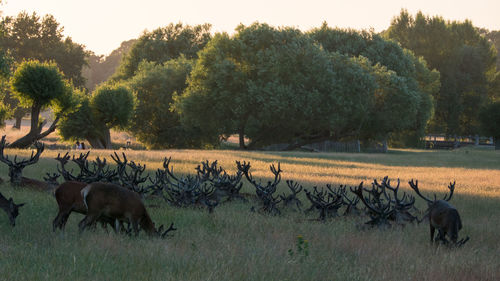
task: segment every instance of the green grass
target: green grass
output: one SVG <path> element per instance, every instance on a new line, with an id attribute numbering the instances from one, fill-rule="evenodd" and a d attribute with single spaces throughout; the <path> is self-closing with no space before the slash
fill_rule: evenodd
<path id="1" fill-rule="evenodd" d="M 423 191 L 430 196 L 434 191 L 440 195 L 447 191 L 446 184 L 456 179 L 457 187 L 451 203 L 457 207 L 462 217 L 464 227 L 459 236 L 470 236 L 471 240 L 461 249 L 436 248 L 430 245 L 428 224 L 410 225 L 404 228 L 362 231 L 358 227 L 368 218 L 340 218 L 321 223 L 312 220 L 317 214 L 306 215 L 288 212 L 276 218 L 249 211 L 253 203 L 229 203 L 218 206 L 213 214 L 197 209 L 175 209 L 155 199 L 147 199 L 146 204 L 154 222 L 167 225 L 173 221 L 178 229 L 173 236 L 165 240 L 148 238 L 144 233 L 133 238 L 107 233 L 103 229 L 78 235 L 77 225 L 82 215 L 72 213 L 64 234 L 52 232 L 52 221 L 58 210 L 53 194 L 14 188 L 7 184 L 0 185 L 0 192 L 18 202 L 28 202 L 20 211 L 16 227 L 11 228 L 6 215 L 0 210 L 0 280 L 500 280 L 500 268 L 498 235 L 500 228 L 500 151 L 466 150 L 436 152 L 412 150 L 395 150 L 385 154 L 342 154 L 328 153 L 212 151 L 180 150 L 127 152 L 128 159 L 147 164 L 149 171 L 159 168 L 163 157 L 171 156 L 175 173 L 194 173 L 194 169 L 201 160 L 218 160 L 221 165 L 234 173 L 234 160 L 250 160 L 254 177 L 266 180 L 271 177 L 268 166 L 279 161 L 284 172 L 280 192 L 287 192 L 284 180 L 293 178 L 307 187 L 329 183 L 355 185 L 388 175 L 391 179 L 402 178 L 402 188 L 409 190 L 406 183 L 411 178 L 418 179 Z M 45 151 L 39 164 L 26 168 L 26 176 L 40 178 L 47 172 L 56 172 L 56 151 Z M 308 255 L 299 254 L 299 234 L 308 244 Z M 91 157 L 104 156 L 108 158 L 111 151 L 92 151 Z M 0 163 L 0 177 L 7 179 L 7 166 Z M 28 155 L 28 151 L 6 150 L 6 154 Z M 252 188 L 245 182 L 244 192 L 251 192 Z M 424 208 L 422 200 L 417 199 L 419 207 Z"/>

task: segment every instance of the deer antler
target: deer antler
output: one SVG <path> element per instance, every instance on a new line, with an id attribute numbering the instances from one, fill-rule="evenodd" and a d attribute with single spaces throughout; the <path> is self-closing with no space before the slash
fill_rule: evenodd
<path id="1" fill-rule="evenodd" d="M 452 198 L 454 192 L 455 186 L 455 182 L 456 184 L 455 180 L 454 182 L 449 184 L 448 189 L 450 190 L 450 194 L 449 195 L 445 195 L 445 198 L 444 196 L 443 200 L 448 201 Z"/>
<path id="2" fill-rule="evenodd" d="M 163 231 L 163 225 L 160 226 L 157 231 L 158 234 L 161 238 L 165 238 L 166 237 L 168 232 L 172 231 L 176 231 L 177 229 L 173 227 L 174 223 L 172 222 L 168 229 L 164 232 Z"/>
<path id="3" fill-rule="evenodd" d="M 432 203 L 436 200 L 431 200 L 427 198 L 421 194 L 419 189 L 418 186 L 418 181 L 417 179 L 414 183 L 413 179 L 409 182 L 408 182 L 410 186 L 416 193 L 418 195 L 427 202 Z"/>

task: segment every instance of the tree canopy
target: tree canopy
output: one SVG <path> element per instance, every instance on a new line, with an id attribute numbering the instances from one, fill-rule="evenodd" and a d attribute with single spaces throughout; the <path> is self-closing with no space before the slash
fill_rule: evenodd
<path id="1" fill-rule="evenodd" d="M 29 14 L 25 12 L 21 12 L 15 17 L 6 16 L 1 18 L 0 25 L 0 49 L 7 51 L 17 65 L 26 60 L 37 60 L 43 62 L 51 61 L 57 64 L 58 68 L 62 72 L 64 79 L 70 80 L 73 85 L 80 87 L 84 85 L 85 80 L 82 75 L 82 68 L 86 63 L 87 51 L 85 51 L 84 46 L 73 42 L 71 38 L 63 38 L 63 29 L 52 15 L 46 15 L 42 18 L 35 13 Z M 13 97 L 8 91 L 2 100 L 4 104 L 9 106 L 9 110 L 14 110 L 13 114 L 16 119 L 15 127 L 20 128 L 22 118 L 30 111 L 19 105 L 18 100 Z"/>
<path id="2" fill-rule="evenodd" d="M 192 26 L 180 23 L 176 24 L 172 23 L 164 27 L 156 29 L 151 32 L 145 32 L 133 45 L 131 49 L 123 59 L 117 71 L 112 78 L 115 80 L 126 80 L 134 76 L 141 62 L 144 61 L 154 62 L 160 64 L 172 59 L 178 58 L 182 53 L 188 60 L 196 57 L 197 52 L 203 48 L 211 38 L 210 31 L 211 25 L 207 24 Z"/>
<path id="3" fill-rule="evenodd" d="M 449 135 L 456 134 L 475 134 L 479 132 L 478 109 L 488 102 L 489 94 L 496 78 L 496 52 L 490 42 L 480 34 L 479 30 L 473 26 L 470 21 L 459 22 L 455 21 L 446 21 L 441 17 L 428 17 L 419 11 L 414 18 L 406 10 L 402 10 L 399 16 L 393 19 L 390 27 L 384 34 L 389 38 L 398 41 L 403 47 L 413 51 L 418 56 L 422 56 L 427 62 L 430 67 L 439 70 L 441 77 L 441 86 L 439 91 L 434 94 L 436 104 L 434 117 L 431 122 L 430 130 L 434 132 L 444 132 Z"/>
<path id="4" fill-rule="evenodd" d="M 96 89 L 90 97 L 83 93 L 79 93 L 78 98 L 78 104 L 75 111 L 67 115 L 62 121 L 59 131 L 63 138 L 69 140 L 87 139 L 92 147 L 111 149 L 112 147 L 111 139 L 109 130 L 112 128 L 121 129 L 125 129 L 131 118 L 134 106 L 134 99 L 130 90 L 126 87 L 120 84 L 103 84 Z"/>
<path id="5" fill-rule="evenodd" d="M 43 63 L 36 61 L 25 61 L 19 65 L 11 78 L 11 82 L 12 91 L 22 105 L 31 108 L 31 128 L 29 133 L 25 136 L 17 140 L 10 145 L 11 147 L 24 148 L 54 131 L 59 119 L 67 111 L 73 106 L 73 101 L 72 97 L 73 91 L 72 85 L 65 81 L 62 74 L 54 63 Z M 56 117 L 49 129 L 42 133 L 43 126 L 45 122 L 39 122 L 39 115 L 41 110 L 50 106 L 53 110 Z"/>
<path id="6" fill-rule="evenodd" d="M 232 37 L 224 33 L 216 35 L 201 52 L 188 81 L 188 86 L 184 94 L 177 99 L 176 108 L 181 114 L 183 122 L 202 129 L 208 133 L 221 135 L 237 133 L 240 137 L 240 147 L 244 146 L 244 136 L 251 139 L 250 147 L 258 147 L 272 143 L 283 142 L 299 145 L 325 139 L 339 139 L 353 137 L 375 138 L 419 126 L 425 127 L 432 105 L 428 91 L 434 88 L 429 85 L 436 76 L 427 69 L 424 63 L 392 42 L 386 42 L 378 36 L 334 30 L 326 27 L 306 34 L 292 28 L 274 28 L 266 24 L 256 23 L 248 27 L 240 25 Z M 338 41 L 344 44 L 359 44 L 359 51 L 354 55 L 340 50 L 329 50 L 325 45 L 319 46 L 316 35 L 320 32 L 323 38 L 344 37 Z M 372 62 L 370 58 L 385 62 L 388 66 L 383 65 L 378 61 Z M 423 118 L 416 118 L 419 113 L 423 114 Z M 385 51 L 394 58 L 387 58 Z M 348 39 L 349 35 L 356 39 Z"/>
<path id="7" fill-rule="evenodd" d="M 174 95 L 182 94 L 187 85 L 186 79 L 191 71 L 192 65 L 192 61 L 182 56 L 177 59 L 170 60 L 161 65 L 156 64 L 152 62 L 142 62 L 135 76 L 128 80 L 128 84 L 135 96 L 137 103 L 128 129 L 135 137 L 149 148 L 164 148 L 201 147 L 205 145 L 213 144 L 214 140 L 204 139 L 204 136 L 195 128 L 182 126 L 179 114 L 172 108 Z"/>

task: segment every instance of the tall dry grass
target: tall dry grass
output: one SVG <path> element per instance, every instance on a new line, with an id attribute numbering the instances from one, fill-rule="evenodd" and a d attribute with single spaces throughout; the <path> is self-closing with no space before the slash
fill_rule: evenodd
<path id="1" fill-rule="evenodd" d="M 172 164 L 175 173 L 194 173 L 196 165 L 203 160 L 216 160 L 230 172 L 236 172 L 235 160 L 250 161 L 254 178 L 265 180 L 271 179 L 269 164 L 280 162 L 283 170 L 283 179 L 278 192 L 287 192 L 285 179 L 297 180 L 306 187 L 328 183 L 354 185 L 388 176 L 394 180 L 400 177 L 403 190 L 409 191 L 407 180 L 418 179 L 422 190 L 428 195 L 446 193 L 449 181 L 456 181 L 456 189 L 451 203 L 459 209 L 464 226 L 459 235 L 472 237 L 470 241 L 460 250 L 430 246 L 428 225 L 423 224 L 385 230 L 359 230 L 359 226 L 369 218 L 339 218 L 323 223 L 311 220 L 318 216 L 290 212 L 274 217 L 251 212 L 252 203 L 229 203 L 218 206 L 213 214 L 197 209 L 175 209 L 156 199 L 147 199 L 146 203 L 154 222 L 167 224 L 173 221 L 178 229 L 168 240 L 151 239 L 142 234 L 138 238 L 121 236 L 99 230 L 78 235 L 76 225 L 83 216 L 76 214 L 71 215 L 66 233 L 52 233 L 52 220 L 56 215 L 57 206 L 51 194 L 16 188 L 4 183 L 0 188 L 3 195 L 15 197 L 16 202 L 29 202 L 22 210 L 16 228 L 11 228 L 5 215 L 0 212 L 0 279 L 11 280 L 295 280 L 500 280 L 500 246 L 498 242 L 500 214 L 500 151 L 463 149 L 454 151 L 393 150 L 386 154 L 362 154 L 278 152 L 206 151 L 195 150 L 125 151 L 129 159 L 146 164 L 149 173 L 161 167 L 163 157 L 172 157 Z M 40 178 L 47 172 L 56 172 L 56 162 L 53 158 L 66 150 L 45 150 L 39 164 L 26 168 L 25 176 Z M 298 235 L 308 242 L 308 254 L 299 251 Z M 30 151 L 6 149 L 5 154 L 28 156 Z M 91 151 L 91 157 L 108 157 L 113 151 Z M 0 177 L 7 178 L 7 166 L 0 163 Z M 251 186 L 245 182 L 244 192 L 253 192 Z M 424 209 L 424 203 L 417 198 L 419 208 Z"/>

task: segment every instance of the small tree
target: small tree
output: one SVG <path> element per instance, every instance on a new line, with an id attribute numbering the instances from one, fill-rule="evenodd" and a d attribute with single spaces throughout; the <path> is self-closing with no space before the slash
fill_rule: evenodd
<path id="1" fill-rule="evenodd" d="M 481 111 L 480 116 L 481 127 L 483 134 L 494 137 L 495 147 L 496 150 L 500 150 L 500 100 L 496 100 L 498 101 L 493 102 L 488 105 Z"/>
<path id="2" fill-rule="evenodd" d="M 93 148 L 110 149 L 112 148 L 110 133 L 111 128 L 123 129 L 127 126 L 132 115 L 134 104 L 134 99 L 132 94 L 125 86 L 116 84 L 114 85 L 105 84 L 97 88 L 91 97 L 81 93 L 78 94 L 78 105 L 75 111 L 62 120 L 60 131 L 63 138 L 69 140 L 82 139 L 86 139 Z"/>
<path id="3" fill-rule="evenodd" d="M 62 115 L 70 109 L 72 105 L 72 96 L 73 90 L 70 84 L 65 81 L 62 74 L 54 63 L 43 63 L 36 61 L 24 61 L 17 69 L 11 79 L 11 87 L 14 94 L 24 106 L 31 108 L 31 127 L 29 133 L 12 143 L 9 147 L 18 148 L 24 148 L 28 147 L 35 142 L 43 138 L 55 130 L 58 122 Z M 41 111 L 50 106 L 54 111 L 55 115 L 55 119 L 51 125 L 46 131 L 42 132 L 46 120 L 41 121 L 39 116 Z"/>

